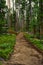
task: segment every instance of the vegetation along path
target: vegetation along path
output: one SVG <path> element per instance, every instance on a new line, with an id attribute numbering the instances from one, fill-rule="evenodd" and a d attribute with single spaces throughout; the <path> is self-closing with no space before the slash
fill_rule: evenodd
<path id="1" fill-rule="evenodd" d="M 16 44 L 14 48 L 14 51 L 11 57 L 9 58 L 11 59 L 7 61 L 7 65 L 43 65 L 43 56 L 35 49 L 31 46 L 29 42 L 27 42 L 23 36 L 23 33 L 19 33 L 17 36 L 16 40 Z"/>

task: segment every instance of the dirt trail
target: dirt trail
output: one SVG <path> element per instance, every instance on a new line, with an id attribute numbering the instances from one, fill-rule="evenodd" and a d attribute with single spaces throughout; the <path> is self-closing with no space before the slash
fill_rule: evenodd
<path id="1" fill-rule="evenodd" d="M 12 55 L 10 58 L 11 59 L 7 61 L 7 65 L 43 65 L 43 59 L 41 58 L 43 58 L 41 54 L 35 49 L 30 45 L 30 43 L 25 40 L 23 36 L 23 33 L 21 33 L 17 36 L 16 41 L 16 43 L 13 54 Z"/>

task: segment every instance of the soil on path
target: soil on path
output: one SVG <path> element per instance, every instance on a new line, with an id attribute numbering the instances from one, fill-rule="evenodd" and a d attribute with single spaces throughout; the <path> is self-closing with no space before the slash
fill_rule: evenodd
<path id="1" fill-rule="evenodd" d="M 7 61 L 7 65 L 43 65 L 43 56 L 35 49 L 31 46 L 29 42 L 27 42 L 23 36 L 23 33 L 19 33 L 16 38 L 16 44 L 14 48 L 14 51 L 11 57 L 10 56 L 10 60 Z"/>

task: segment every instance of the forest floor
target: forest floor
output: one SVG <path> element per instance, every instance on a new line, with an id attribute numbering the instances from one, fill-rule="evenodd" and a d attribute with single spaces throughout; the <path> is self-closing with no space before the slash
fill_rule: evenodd
<path id="1" fill-rule="evenodd" d="M 3 60 L 3 65 L 43 65 L 43 57 L 37 50 L 32 47 L 30 43 L 26 41 L 24 37 L 22 32 L 18 34 L 16 38 L 16 44 L 14 48 L 14 51 L 11 56 L 9 60 L 5 62 Z"/>

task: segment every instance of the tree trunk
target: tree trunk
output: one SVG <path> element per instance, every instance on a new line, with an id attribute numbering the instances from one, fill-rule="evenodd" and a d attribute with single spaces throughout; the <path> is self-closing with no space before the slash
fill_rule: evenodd
<path id="1" fill-rule="evenodd" d="M 40 28 L 40 32 L 42 36 L 43 34 L 43 0 L 41 0 L 39 1 L 40 9 L 40 26 L 41 24 Z"/>

